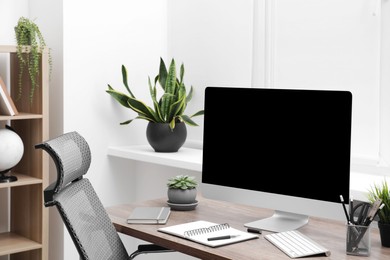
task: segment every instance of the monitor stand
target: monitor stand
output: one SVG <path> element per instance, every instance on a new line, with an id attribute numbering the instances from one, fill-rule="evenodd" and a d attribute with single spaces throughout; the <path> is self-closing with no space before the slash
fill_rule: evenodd
<path id="1" fill-rule="evenodd" d="M 263 219 L 248 223 L 244 224 L 244 226 L 250 229 L 259 230 L 264 230 L 274 232 L 280 232 L 297 229 L 303 226 L 308 223 L 309 217 L 306 215 L 296 214 L 288 212 L 280 211 L 276 210 L 272 216 L 268 218 Z"/>

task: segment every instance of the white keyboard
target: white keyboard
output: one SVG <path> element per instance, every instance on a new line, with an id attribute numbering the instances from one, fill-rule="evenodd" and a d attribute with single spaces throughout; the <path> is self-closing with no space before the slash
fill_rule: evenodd
<path id="1" fill-rule="evenodd" d="M 286 254 L 291 258 L 296 258 L 309 256 L 320 255 L 330 256 L 330 251 L 300 232 L 296 230 L 287 231 L 276 233 L 268 234 L 264 236 L 266 239 Z"/>

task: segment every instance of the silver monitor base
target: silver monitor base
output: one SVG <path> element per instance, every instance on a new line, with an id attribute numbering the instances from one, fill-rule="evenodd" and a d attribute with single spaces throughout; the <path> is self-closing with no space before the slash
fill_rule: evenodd
<path id="1" fill-rule="evenodd" d="M 297 229 L 303 226 L 308 223 L 309 218 L 307 215 L 303 215 L 286 212 L 280 211 L 275 211 L 271 217 L 244 224 L 245 227 L 256 230 L 264 230 L 274 232 L 280 232 Z"/>

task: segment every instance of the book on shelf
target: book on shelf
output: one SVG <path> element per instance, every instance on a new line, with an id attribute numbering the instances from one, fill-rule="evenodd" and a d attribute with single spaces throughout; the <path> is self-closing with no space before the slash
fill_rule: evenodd
<path id="1" fill-rule="evenodd" d="M 166 224 L 171 212 L 170 207 L 135 207 L 130 214 L 127 219 L 127 223 L 130 224 Z"/>
<path id="2" fill-rule="evenodd" d="M 8 115 L 13 116 L 18 114 L 18 110 L 17 110 L 15 105 L 12 99 L 2 78 L 0 76 L 0 114 L 4 115 Z"/>
<path id="3" fill-rule="evenodd" d="M 159 228 L 158 231 L 162 232 L 183 238 L 205 245 L 212 247 L 216 247 L 240 242 L 252 239 L 260 238 L 255 234 L 246 232 L 233 228 L 227 223 L 219 224 L 211 222 L 201 220 L 177 225 Z"/>

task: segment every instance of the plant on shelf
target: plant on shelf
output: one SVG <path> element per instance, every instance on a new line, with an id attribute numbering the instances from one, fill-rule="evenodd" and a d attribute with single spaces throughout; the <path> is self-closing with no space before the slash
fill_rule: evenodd
<path id="1" fill-rule="evenodd" d="M 19 66 L 18 93 L 17 99 L 20 99 L 22 95 L 22 80 L 24 71 L 27 70 L 31 83 L 31 87 L 29 95 L 30 102 L 32 103 L 35 90 L 39 86 L 38 81 L 38 76 L 40 73 L 40 64 L 41 54 L 46 46 L 44 38 L 37 24 L 31 20 L 22 16 L 18 21 L 18 22 L 14 29 L 17 45 L 17 55 L 19 62 Z M 48 53 L 50 71 L 51 73 L 52 63 L 50 49 Z"/>
<path id="2" fill-rule="evenodd" d="M 174 177 L 169 179 L 167 184 L 168 188 L 173 189 L 180 189 L 184 190 L 188 189 L 192 189 L 196 188 L 198 183 L 196 181 L 194 176 L 182 175 L 178 175 Z"/>
<path id="3" fill-rule="evenodd" d="M 174 177 L 169 179 L 168 180 L 167 184 L 168 190 L 168 199 L 170 203 L 181 204 L 190 204 L 195 202 L 197 191 L 196 189 L 198 184 L 194 176 L 182 175 L 178 175 Z"/>
<path id="4" fill-rule="evenodd" d="M 388 184 L 385 179 L 381 185 L 375 183 L 368 192 L 368 200 L 373 203 L 380 198 L 382 204 L 384 204 L 383 208 L 379 210 L 378 215 L 379 218 L 378 225 L 380 232 L 381 241 L 383 246 L 390 247 L 390 196 Z"/>
<path id="5" fill-rule="evenodd" d="M 188 94 L 183 80 L 184 74 L 184 64 L 181 65 L 179 79 L 176 74 L 176 67 L 174 59 L 172 59 L 168 71 L 162 58 L 160 58 L 159 74 L 154 79 L 153 85 L 149 76 L 148 78 L 148 82 L 150 94 L 153 104 L 153 108 L 147 105 L 142 101 L 136 98 L 130 89 L 127 79 L 128 79 L 126 66 L 122 65 L 122 75 L 123 83 L 128 93 L 126 94 L 116 90 L 108 84 L 108 90 L 105 91 L 118 101 L 122 105 L 132 110 L 139 115 L 135 118 L 121 123 L 121 125 L 129 124 L 135 119 L 142 119 L 156 123 L 168 123 L 171 129 L 174 129 L 178 122 L 183 122 L 192 126 L 198 126 L 191 118 L 197 116 L 203 115 L 204 111 L 202 110 L 199 111 L 190 116 L 184 114 L 185 110 L 193 95 L 193 87 L 191 86 Z M 159 97 L 158 97 L 157 82 L 161 87 L 163 94 Z"/>

